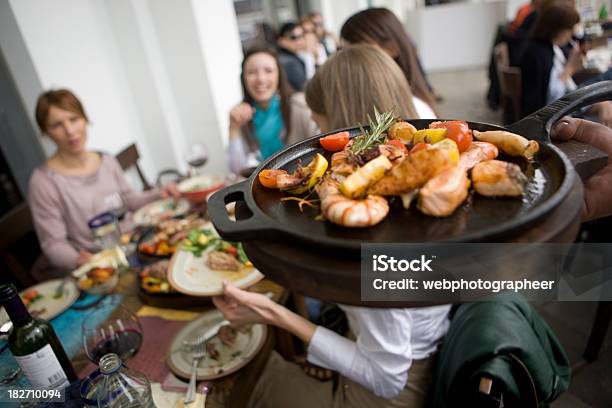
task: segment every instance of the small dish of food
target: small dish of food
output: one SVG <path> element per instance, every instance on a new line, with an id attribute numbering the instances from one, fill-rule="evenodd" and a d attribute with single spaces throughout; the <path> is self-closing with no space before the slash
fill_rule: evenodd
<path id="1" fill-rule="evenodd" d="M 238 287 L 249 287 L 264 277 L 257 269 L 256 270 L 247 257 L 241 243 L 222 240 L 210 223 L 190 231 L 172 258 L 169 266 L 168 279 L 171 285 L 179 292 L 193 296 L 213 296 L 223 293 L 223 280 L 228 280 Z"/>
<path id="2" fill-rule="evenodd" d="M 197 380 L 210 380 L 226 376 L 235 372 L 250 362 L 258 353 L 264 345 L 267 334 L 267 326 L 257 324 L 236 330 L 228 325 L 221 325 L 215 335 L 206 342 L 207 353 L 198 366 L 196 374 Z M 167 363 L 171 371 L 181 377 L 189 378 L 192 364 L 192 355 L 189 350 L 184 348 L 185 342 L 198 337 L 212 328 L 219 325 L 223 320 L 222 314 L 217 310 L 209 310 L 183 327 L 177 334 L 171 345 Z"/>
<path id="3" fill-rule="evenodd" d="M 216 174 L 214 175 L 202 175 L 190 178 L 187 179 L 178 184 L 178 189 L 183 197 L 188 200 L 192 204 L 199 204 L 205 201 L 209 195 L 211 193 L 218 190 L 224 186 L 225 179 L 224 175 Z"/>
<path id="4" fill-rule="evenodd" d="M 176 200 L 172 198 L 168 198 L 155 201 L 144 206 L 137 210 L 133 215 L 133 222 L 137 225 L 156 225 L 165 220 L 185 214 L 189 211 L 190 205 L 188 201 L 183 199 Z"/>
<path id="5" fill-rule="evenodd" d="M 20 296 L 24 304 L 32 316 L 46 320 L 50 320 L 62 313 L 72 305 L 79 298 L 79 289 L 73 280 L 69 279 L 53 279 L 35 285 L 20 292 Z M 9 320 L 4 308 L 0 308 L 0 326 Z"/>
<path id="6" fill-rule="evenodd" d="M 99 295 L 111 293 L 118 283 L 118 273 L 116 269 L 111 267 L 93 267 L 78 279 L 78 287 L 86 293 Z"/>
<path id="7" fill-rule="evenodd" d="M 142 236 L 138 244 L 138 255 L 142 258 L 169 258 L 176 250 L 177 245 L 186 238 L 190 230 L 208 222 L 194 215 L 181 219 L 170 219 L 162 222 Z"/>

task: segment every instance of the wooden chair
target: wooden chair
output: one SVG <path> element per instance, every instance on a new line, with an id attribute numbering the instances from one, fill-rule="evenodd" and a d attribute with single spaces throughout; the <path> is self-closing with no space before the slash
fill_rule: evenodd
<path id="1" fill-rule="evenodd" d="M 141 181 L 143 185 L 143 190 L 148 190 L 152 188 L 152 187 L 144 175 L 138 163 L 140 157 L 139 152 L 137 148 L 135 142 L 127 147 L 122 151 L 115 156 L 117 160 L 124 171 L 129 169 L 135 167 Z"/>
<path id="2" fill-rule="evenodd" d="M 510 66 L 510 62 L 509 51 L 507 43 L 503 42 L 494 47 L 494 53 L 498 78 L 500 87 L 501 99 L 504 115 L 503 124 L 515 122 L 521 118 L 521 105 L 522 83 L 521 72 L 519 68 Z"/>
<path id="3" fill-rule="evenodd" d="M 28 234 L 34 234 L 34 229 L 31 214 L 27 203 L 23 202 L 11 210 L 0 218 L 0 245 L 0 260 L 20 286 L 27 287 L 33 285 L 35 280 L 29 272 L 31 265 L 24 264 L 23 256 L 19 257 L 17 253 L 20 240 L 25 240 Z M 39 254 L 31 254 L 36 248 L 31 248 L 28 241 L 28 259 L 37 259 Z"/>

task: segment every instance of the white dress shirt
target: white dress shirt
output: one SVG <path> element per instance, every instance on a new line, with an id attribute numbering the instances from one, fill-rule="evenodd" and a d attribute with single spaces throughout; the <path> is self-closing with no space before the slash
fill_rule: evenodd
<path id="1" fill-rule="evenodd" d="M 449 324 L 448 314 L 450 305 L 421 308 L 392 309 L 356 307 L 340 305 L 347 315 L 349 326 L 357 341 L 353 341 L 321 326 L 317 327 L 308 348 L 308 362 L 333 370 L 362 385 L 381 397 L 389 399 L 398 395 L 403 389 L 409 379 L 408 372 L 413 360 L 425 359 L 434 353 L 439 343 L 448 330 Z"/>
<path id="2" fill-rule="evenodd" d="M 417 97 L 413 96 L 412 101 L 419 119 L 436 119 L 437 117 L 435 113 L 427 103 Z"/>
<path id="3" fill-rule="evenodd" d="M 547 99 L 547 104 L 548 104 L 562 97 L 567 93 L 578 88 L 571 77 L 567 81 L 562 81 L 560 77 L 563 72 L 566 62 L 566 58 L 563 52 L 559 46 L 553 45 L 554 56 L 553 57 L 553 64 L 550 75 Z"/>

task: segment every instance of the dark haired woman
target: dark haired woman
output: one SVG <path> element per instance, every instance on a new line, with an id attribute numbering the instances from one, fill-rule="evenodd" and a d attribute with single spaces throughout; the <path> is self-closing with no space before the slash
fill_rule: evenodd
<path id="1" fill-rule="evenodd" d="M 419 59 L 415 45 L 405 30 L 399 19 L 389 10 L 385 8 L 370 8 L 352 15 L 343 25 L 340 33 L 341 41 L 351 44 L 364 43 L 379 46 L 389 54 L 401 68 L 411 88 L 413 94 L 417 99 L 414 103 L 419 117 L 424 118 L 435 117 L 436 105 L 436 99 L 427 81 Z"/>
<path id="2" fill-rule="evenodd" d="M 242 63 L 241 81 L 243 90 L 243 100 L 230 111 L 229 167 L 235 174 L 246 168 L 253 167 L 285 146 L 316 134 L 316 125 L 310 120 L 310 111 L 306 104 L 302 93 L 293 93 L 280 66 L 275 52 L 265 47 L 256 47 L 247 52 Z"/>
<path id="3" fill-rule="evenodd" d="M 35 115 L 37 123 L 42 133 L 47 135 L 56 145 L 56 152 L 34 171 L 30 179 L 28 200 L 41 248 L 53 268 L 48 274 L 58 276 L 86 262 L 93 253 L 101 249 L 96 244 L 87 223 L 93 217 L 103 212 L 121 209 L 134 210 L 147 203 L 168 194 L 178 196 L 178 191 L 172 183 L 164 191 L 154 190 L 143 192 L 134 191 L 125 179 L 121 168 L 114 156 L 86 149 L 88 118 L 79 99 L 68 89 L 46 91 L 38 97 Z M 52 276 L 35 276 L 41 280 Z"/>
<path id="4" fill-rule="evenodd" d="M 521 61 L 522 87 L 522 114 L 525 116 L 578 88 L 571 77 L 583 67 L 583 57 L 578 46 L 573 46 L 567 59 L 561 48 L 569 43 L 572 37 L 574 26 L 580 21 L 580 17 L 575 8 L 563 2 L 545 4 L 542 8 L 534 29 L 531 40 Z M 592 105 L 585 113 L 589 115 L 597 115 L 600 121 L 608 126 L 612 126 L 612 102 L 608 101 Z"/>

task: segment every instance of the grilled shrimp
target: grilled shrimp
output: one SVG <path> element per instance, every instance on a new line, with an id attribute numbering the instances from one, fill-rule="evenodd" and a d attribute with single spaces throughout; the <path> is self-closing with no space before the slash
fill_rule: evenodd
<path id="1" fill-rule="evenodd" d="M 509 197 L 522 196 L 525 187 L 527 183 L 527 178 L 522 172 L 519 166 L 513 163 L 496 160 L 491 160 L 477 164 L 472 171 L 472 179 L 475 191 L 484 196 L 496 197 L 505 196 Z"/>
<path id="2" fill-rule="evenodd" d="M 389 207 L 386 199 L 381 196 L 375 195 L 369 195 L 363 199 L 350 199 L 341 194 L 337 182 L 330 177 L 326 177 L 316 188 L 318 194 L 321 201 L 321 210 L 324 217 L 333 223 L 347 227 L 369 227 L 377 224 L 385 218 L 389 211 Z"/>
<path id="3" fill-rule="evenodd" d="M 465 170 L 469 170 L 479 163 L 488 160 L 495 159 L 498 155 L 498 150 L 496 146 L 490 143 L 486 142 L 478 142 L 476 141 L 471 143 L 470 147 L 466 151 L 461 154 L 459 162 L 459 166 L 463 167 Z"/>
<path id="4" fill-rule="evenodd" d="M 352 173 L 359 168 L 359 163 L 357 158 L 350 150 L 347 149 L 334 153 L 331 158 L 331 168 L 332 172 L 342 175 L 348 175 Z"/>

